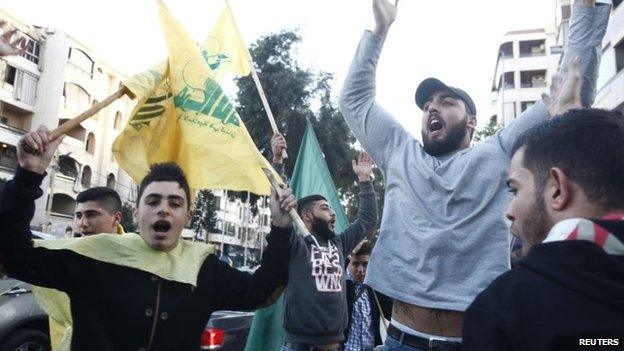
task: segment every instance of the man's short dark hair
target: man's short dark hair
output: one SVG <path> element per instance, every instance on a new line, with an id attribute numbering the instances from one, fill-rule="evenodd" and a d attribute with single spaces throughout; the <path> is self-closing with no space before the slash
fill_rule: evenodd
<path id="1" fill-rule="evenodd" d="M 314 202 L 323 200 L 327 201 L 327 199 L 321 195 L 312 195 L 301 198 L 297 202 L 297 212 L 300 216 L 304 212 L 310 212 L 313 206 Z"/>
<path id="2" fill-rule="evenodd" d="M 185 175 L 182 169 L 175 162 L 168 162 L 164 163 L 158 163 L 150 166 L 150 170 L 140 183 L 138 194 L 137 204 L 138 204 L 145 189 L 148 185 L 154 182 L 177 182 L 186 194 L 187 200 L 187 207 L 190 208 L 191 197 L 190 196 L 190 189 Z"/>
<path id="3" fill-rule="evenodd" d="M 369 241 L 365 242 L 364 242 L 357 251 L 353 253 L 353 256 L 360 256 L 371 255 L 372 250 L 372 246 Z"/>
<path id="4" fill-rule="evenodd" d="M 624 117 L 621 112 L 587 108 L 572 110 L 543 122 L 530 129 L 517 140 L 513 148 L 513 153 L 517 152 L 521 147 L 524 151 L 523 166 L 532 172 L 536 183 L 536 190 L 541 194 L 545 186 L 550 168 L 558 167 L 575 183 L 581 188 L 590 202 L 607 210 L 624 208 Z"/>
<path id="5" fill-rule="evenodd" d="M 94 187 L 86 190 L 78 194 L 76 200 L 77 203 L 84 203 L 90 201 L 96 202 L 106 209 L 110 214 L 114 214 L 117 212 L 121 212 L 122 208 L 121 200 L 119 194 L 115 190 L 108 187 Z"/>

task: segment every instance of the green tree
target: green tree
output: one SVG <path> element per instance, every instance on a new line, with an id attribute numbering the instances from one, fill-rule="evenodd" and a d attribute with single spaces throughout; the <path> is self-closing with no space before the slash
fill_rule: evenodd
<path id="1" fill-rule="evenodd" d="M 351 166 L 351 160 L 357 157 L 357 151 L 354 147 L 355 139 L 332 98 L 331 83 L 334 77 L 326 72 L 319 72 L 300 67 L 293 57 L 294 46 L 302 40 L 299 34 L 292 30 L 266 35 L 253 44 L 250 49 L 262 85 L 265 91 L 269 105 L 275 117 L 277 126 L 287 139 L 289 158 L 285 160 L 286 174 L 291 176 L 306 126 L 306 118 L 310 119 L 324 154 L 329 169 L 339 193 L 346 204 L 347 214 L 351 220 L 355 217 L 357 185 Z M 251 76 L 237 78 L 238 93 L 236 98 L 239 113 L 258 149 L 270 160 L 271 156 L 270 139 L 273 134 L 257 90 Z M 252 197 L 251 201 L 254 205 L 256 197 Z"/>
<path id="2" fill-rule="evenodd" d="M 476 142 L 480 142 L 486 140 L 497 133 L 501 128 L 501 125 L 498 125 L 494 119 L 491 119 L 489 123 L 482 129 L 476 132 L 474 137 L 474 141 Z"/>
<path id="3" fill-rule="evenodd" d="M 122 215 L 121 224 L 124 229 L 124 231 L 129 232 L 137 232 L 137 227 L 133 219 L 133 207 L 130 203 L 126 202 L 122 205 Z"/>
<path id="4" fill-rule="evenodd" d="M 216 226 L 216 206 L 214 194 L 208 190 L 201 190 L 196 193 L 195 203 L 191 220 L 190 226 L 195 232 L 196 239 L 201 233 L 203 229 L 206 233 L 206 235 L 212 231 L 214 231 Z"/>

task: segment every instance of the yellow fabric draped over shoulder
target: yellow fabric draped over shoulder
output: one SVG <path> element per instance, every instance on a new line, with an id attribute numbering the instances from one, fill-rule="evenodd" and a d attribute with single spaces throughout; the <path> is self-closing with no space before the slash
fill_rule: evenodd
<path id="1" fill-rule="evenodd" d="M 81 238 L 50 240 L 34 240 L 34 246 L 52 250 L 69 250 L 89 258 L 100 261 L 145 271 L 165 279 L 197 286 L 197 277 L 202 264 L 208 255 L 214 253 L 214 247 L 210 245 L 180 240 L 177 246 L 169 252 L 164 252 L 152 249 L 145 242 L 138 234 L 131 233 L 123 234 L 123 228 L 119 225 L 117 234 L 102 234 Z M 70 350 L 73 323 L 71 313 L 69 297 L 63 292 L 53 289 L 33 286 L 33 292 L 38 303 L 50 317 L 50 331 L 52 350 Z"/>

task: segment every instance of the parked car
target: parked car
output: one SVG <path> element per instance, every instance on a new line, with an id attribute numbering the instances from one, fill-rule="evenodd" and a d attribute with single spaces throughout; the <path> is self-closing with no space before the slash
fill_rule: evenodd
<path id="1" fill-rule="evenodd" d="M 244 350 L 254 314 L 254 312 L 228 311 L 215 311 L 208 322 L 201 339 L 201 350 L 237 351 Z"/>
<path id="2" fill-rule="evenodd" d="M 208 322 L 201 339 L 201 350 L 235 351 L 244 350 L 253 318 L 255 312 L 227 311 L 215 311 Z M 253 273 L 256 269 L 248 267 L 239 267 L 238 269 L 245 272 Z"/>
<path id="3" fill-rule="evenodd" d="M 0 351 L 39 351 L 50 350 L 50 345 L 48 321 L 47 315 L 38 305 L 35 301 L 29 284 L 5 276 L 0 279 L 0 319 Z"/>

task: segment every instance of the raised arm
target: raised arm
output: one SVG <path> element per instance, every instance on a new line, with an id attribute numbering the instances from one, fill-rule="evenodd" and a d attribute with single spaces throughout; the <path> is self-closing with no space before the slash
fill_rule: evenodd
<path id="1" fill-rule="evenodd" d="M 359 141 L 372 156 L 376 162 L 383 170 L 393 151 L 412 138 L 395 119 L 375 103 L 376 88 L 375 83 L 376 67 L 386 34 L 396 15 L 396 7 L 386 0 L 373 0 L 373 7 L 376 24 L 374 32 L 366 31 L 360 42 L 341 91 L 339 103 L 341 111 L 347 123 Z"/>
<path id="2" fill-rule="evenodd" d="M 288 213 L 290 209 L 294 208 L 296 201 L 290 190 L 286 189 L 280 192 L 279 199 L 276 193 L 272 192 L 271 203 L 272 227 L 267 239 L 268 244 L 263 254 L 260 267 L 252 274 L 239 271 L 222 262 L 218 262 L 217 275 L 215 285 L 217 293 L 216 309 L 230 309 L 251 310 L 268 303 L 271 298 L 276 296 L 276 291 L 280 291 L 282 287 L 286 285 L 288 274 L 288 268 L 293 239 L 292 234 L 292 222 Z"/>
<path id="3" fill-rule="evenodd" d="M 69 260 L 78 256 L 63 250 L 49 250 L 33 247 L 30 225 L 35 209 L 35 200 L 43 194 L 40 186 L 53 155 L 62 138 L 51 139 L 48 130 L 44 127 L 40 127 L 37 131 L 29 133 L 18 143 L 18 156 L 19 166 L 16 171 L 14 178 L 7 183 L 2 192 L 0 206 L 0 259 L 9 276 L 37 285 L 68 291 L 71 275 L 68 268 L 75 262 Z M 37 154 L 29 154 L 24 151 L 24 145 L 29 145 L 31 149 L 36 150 Z"/>
<path id="4" fill-rule="evenodd" d="M 569 63 L 578 56 L 578 65 L 582 76 L 581 97 L 582 106 L 588 107 L 592 105 L 595 97 L 598 71 L 602 49 L 602 41 L 607 27 L 611 5 L 602 3 L 595 4 L 595 0 L 576 0 L 573 8 L 567 47 L 559 69 L 560 74 L 565 74 Z M 537 101 L 535 105 L 528 109 L 518 118 L 500 131 L 496 138 L 490 139 L 495 142 L 499 142 L 504 151 L 509 154 L 514 142 L 522 133 L 550 116 L 546 106 L 542 101 Z"/>
<path id="5" fill-rule="evenodd" d="M 373 166 L 373 160 L 368 154 L 361 152 L 358 157 L 357 163 L 354 159 L 351 164 L 357 177 L 359 185 L 359 208 L 356 220 L 346 228 L 339 238 L 343 243 L 345 257 L 354 249 L 357 244 L 361 242 L 365 234 L 376 227 L 378 220 L 376 198 L 371 178 Z"/>

